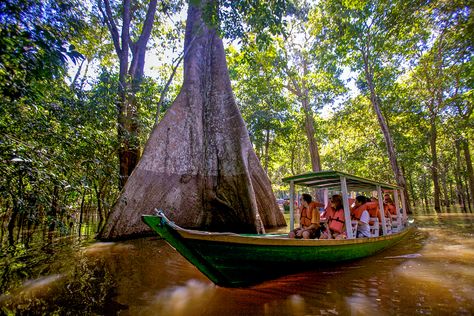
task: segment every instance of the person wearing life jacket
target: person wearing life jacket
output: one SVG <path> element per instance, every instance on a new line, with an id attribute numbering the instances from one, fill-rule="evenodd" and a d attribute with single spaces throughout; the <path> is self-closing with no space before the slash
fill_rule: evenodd
<path id="1" fill-rule="evenodd" d="M 382 220 L 379 205 L 377 198 L 371 196 L 370 201 L 366 202 L 366 206 L 368 211 L 371 218 L 378 218 L 379 225 L 381 225 Z M 370 221 L 369 224 L 372 225 L 374 221 Z"/>
<path id="2" fill-rule="evenodd" d="M 370 237 L 370 228 L 369 224 L 370 216 L 368 209 L 368 204 L 366 196 L 357 196 L 355 201 L 354 206 L 351 210 L 351 218 L 358 221 L 357 230 L 357 238 L 366 237 Z"/>
<path id="3" fill-rule="evenodd" d="M 388 211 L 391 215 L 397 215 L 397 213 L 395 205 L 390 195 L 391 194 L 386 193 L 385 195 L 384 193 L 384 210 Z"/>
<path id="4" fill-rule="evenodd" d="M 289 238 L 299 238 L 308 239 L 319 238 L 320 234 L 320 214 L 318 208 L 324 206 L 322 203 L 312 201 L 311 195 L 304 193 L 302 197 L 300 205 L 300 226 L 289 233 Z"/>
<path id="5" fill-rule="evenodd" d="M 321 236 L 321 239 L 345 239 L 345 222 L 343 205 L 342 201 L 342 197 L 339 195 L 333 195 L 331 198 L 330 203 L 323 214 L 327 221 L 327 227 L 324 232 Z"/>

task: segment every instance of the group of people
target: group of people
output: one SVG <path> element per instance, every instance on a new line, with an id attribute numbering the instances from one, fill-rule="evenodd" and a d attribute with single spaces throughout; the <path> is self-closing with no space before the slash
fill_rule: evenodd
<path id="1" fill-rule="evenodd" d="M 344 210 L 342 196 L 337 194 L 331 196 L 329 205 L 325 209 L 320 215 L 319 208 L 324 206 L 324 204 L 313 200 L 310 194 L 304 193 L 301 198 L 301 202 L 299 206 L 300 218 L 300 226 L 289 233 L 289 238 L 318 239 L 343 239 L 347 238 L 346 234 Z M 382 224 L 378 201 L 376 198 L 368 198 L 361 195 L 353 199 L 349 199 L 351 220 L 357 220 L 357 229 L 356 238 L 370 237 L 370 232 L 371 218 L 378 218 L 378 222 Z M 384 217 L 390 221 L 391 215 L 396 215 L 396 208 L 391 197 L 387 192 L 384 196 Z"/>

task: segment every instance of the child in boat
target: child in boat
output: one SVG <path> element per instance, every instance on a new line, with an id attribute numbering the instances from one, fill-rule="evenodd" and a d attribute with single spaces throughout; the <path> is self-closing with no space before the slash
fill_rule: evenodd
<path id="1" fill-rule="evenodd" d="M 330 203 L 322 215 L 327 221 L 327 227 L 321 235 L 320 239 L 342 239 L 346 238 L 345 231 L 344 211 L 343 206 L 342 197 L 339 195 L 333 195 L 331 198 Z"/>
<path id="2" fill-rule="evenodd" d="M 365 196 L 361 196 L 361 195 L 356 197 L 354 204 L 354 206 L 351 210 L 351 218 L 358 221 L 357 230 L 357 238 L 366 237 L 370 237 L 370 228 L 369 223 L 370 219 L 370 215 L 368 211 L 368 200 Z"/>
<path id="3" fill-rule="evenodd" d="M 321 203 L 312 201 L 311 195 L 306 193 L 302 195 L 302 199 L 300 205 L 300 226 L 289 233 L 289 238 L 299 238 L 308 239 L 319 238 L 320 234 L 320 214 L 318 208 L 324 205 Z"/>

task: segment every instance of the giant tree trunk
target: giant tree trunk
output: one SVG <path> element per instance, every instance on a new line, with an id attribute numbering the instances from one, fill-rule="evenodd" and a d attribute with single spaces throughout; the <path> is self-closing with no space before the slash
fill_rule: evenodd
<path id="1" fill-rule="evenodd" d="M 266 227 L 284 226 L 285 221 L 276 203 L 269 180 L 262 168 L 253 149 L 244 123 L 233 96 L 222 41 L 215 30 L 204 24 L 200 8 L 189 3 L 184 49 L 189 50 L 184 59 L 184 83 L 179 95 L 158 125 L 153 129 L 140 161 L 127 182 L 100 236 L 105 239 L 141 234 L 150 230 L 141 222 L 140 215 L 153 213 L 154 208 L 163 209 L 169 218 L 181 226 L 212 231 L 256 232 L 258 214 Z"/>

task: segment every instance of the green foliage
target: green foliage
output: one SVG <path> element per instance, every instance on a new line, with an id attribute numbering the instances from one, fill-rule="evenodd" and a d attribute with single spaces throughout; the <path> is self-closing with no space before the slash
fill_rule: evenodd
<path id="1" fill-rule="evenodd" d="M 82 57 L 69 42 L 73 37 L 78 35 L 83 26 L 82 5 L 80 1 L 71 0 L 51 1 L 38 1 L 7 0 L 0 3 L 0 94 L 12 100 L 32 93 L 40 93 L 34 86 L 34 81 L 60 77 L 64 72 L 68 60 L 75 62 Z"/>
<path id="2" fill-rule="evenodd" d="M 204 17 L 206 22 L 220 31 L 226 37 L 232 40 L 239 39 L 247 43 L 251 38 L 248 37 L 249 34 L 256 34 L 255 42 L 260 49 L 271 43 L 271 36 L 281 33 L 283 24 L 282 17 L 287 7 L 287 0 L 281 0 L 259 1 L 251 0 L 221 0 L 217 1 L 209 1 L 204 9 Z"/>

